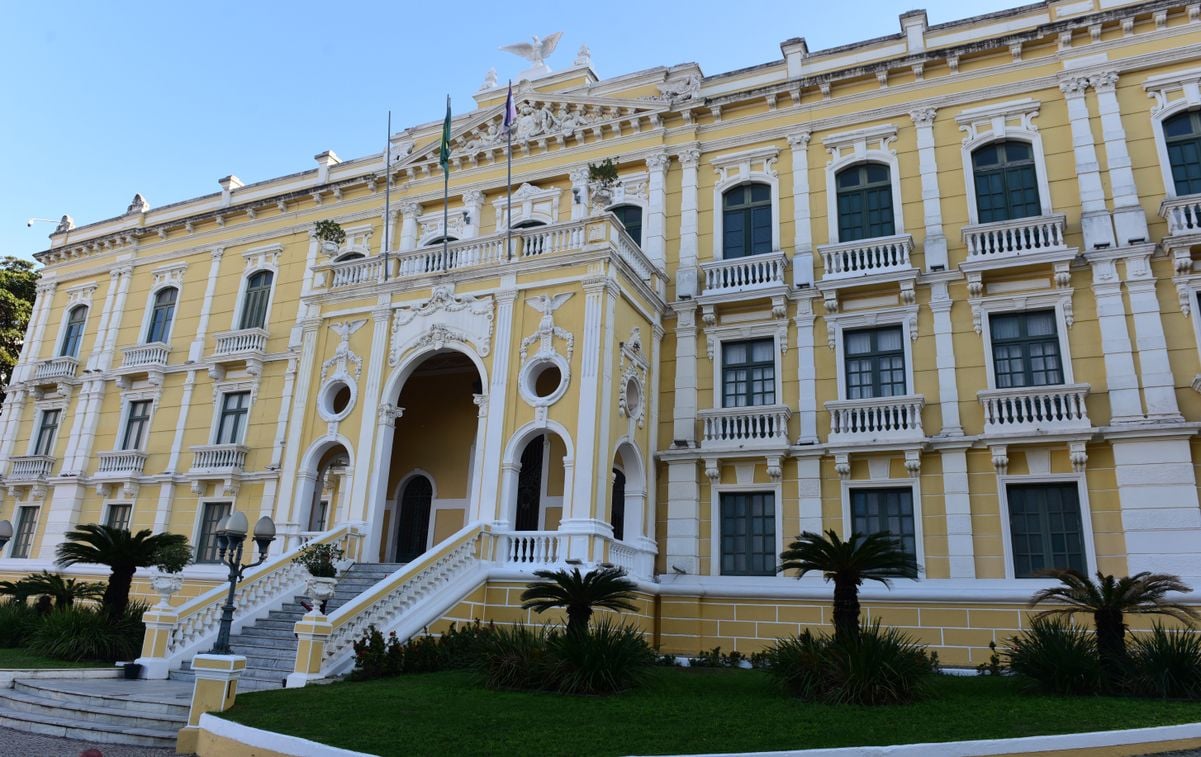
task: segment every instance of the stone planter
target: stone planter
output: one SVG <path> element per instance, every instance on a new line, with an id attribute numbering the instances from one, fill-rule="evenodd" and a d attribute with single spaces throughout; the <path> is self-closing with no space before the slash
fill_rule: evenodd
<path id="1" fill-rule="evenodd" d="M 308 614 L 321 614 L 321 605 L 333 597 L 336 590 L 337 579 L 332 577 L 321 577 L 309 575 L 305 579 L 305 595 L 311 605 L 311 609 Z"/>
<path id="2" fill-rule="evenodd" d="M 594 216 L 598 216 L 606 212 L 606 208 L 614 202 L 614 190 L 612 186 L 606 186 L 595 183 L 589 186 L 590 202 L 590 214 Z"/>
<path id="3" fill-rule="evenodd" d="M 337 254 L 340 248 L 337 242 L 326 240 L 321 240 L 321 249 L 328 255 L 333 256 Z"/>
<path id="4" fill-rule="evenodd" d="M 183 582 L 183 575 L 176 573 L 161 573 L 151 576 L 150 582 L 153 589 L 160 596 L 160 602 L 156 605 L 156 609 L 170 609 L 170 598 L 181 589 Z"/>

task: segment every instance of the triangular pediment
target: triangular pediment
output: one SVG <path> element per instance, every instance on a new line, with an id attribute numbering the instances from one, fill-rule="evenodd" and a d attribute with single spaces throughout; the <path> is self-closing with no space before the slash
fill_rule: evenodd
<path id="1" fill-rule="evenodd" d="M 608 137 L 632 134 L 658 126 L 661 113 L 669 109 L 669 103 L 652 100 L 632 100 L 527 91 L 515 94 L 517 117 L 513 127 L 512 140 L 513 150 L 527 153 L 534 148 L 543 150 L 594 141 Z M 452 169 L 489 163 L 504 157 L 507 141 L 503 128 L 504 102 L 496 106 L 484 109 L 454 130 L 450 139 Z M 436 138 L 395 164 L 398 170 L 424 174 L 437 168 L 441 140 Z"/>

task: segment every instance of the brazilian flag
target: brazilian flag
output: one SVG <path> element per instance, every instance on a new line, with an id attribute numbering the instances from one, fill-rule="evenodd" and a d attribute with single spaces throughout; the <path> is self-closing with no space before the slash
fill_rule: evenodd
<path id="1" fill-rule="evenodd" d="M 446 113 L 443 126 L 439 158 L 439 163 L 443 171 L 445 176 L 449 176 L 450 160 L 450 146 L 451 124 L 452 120 L 450 98 L 448 94 L 447 98 Z"/>

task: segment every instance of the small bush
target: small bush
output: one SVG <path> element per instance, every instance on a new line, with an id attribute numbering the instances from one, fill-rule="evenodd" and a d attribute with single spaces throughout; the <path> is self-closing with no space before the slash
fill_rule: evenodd
<path id="1" fill-rule="evenodd" d="M 647 670 L 655 661 L 654 653 L 638 629 L 606 618 L 592 626 L 586 635 L 570 634 L 554 635 L 549 638 L 548 662 L 552 665 L 547 683 L 561 693 L 594 695 L 616 693 L 636 686 L 643 680 Z"/>
<path id="2" fill-rule="evenodd" d="M 560 635 L 545 628 L 531 628 L 521 624 L 497 628 L 495 633 L 483 644 L 478 664 L 486 686 L 495 689 L 520 689 L 524 690 L 546 688 L 548 682 L 547 677 L 551 663 L 547 660 L 550 637 Z"/>
<path id="3" fill-rule="evenodd" d="M 1012 671 L 1022 677 L 1032 686 L 1045 692 L 1064 695 L 1073 694 L 1094 694 L 1100 690 L 1101 673 L 1095 638 L 1084 628 L 1070 626 L 1058 618 L 1035 618 L 1026 632 L 1010 638 L 1005 653 Z"/>
<path id="4" fill-rule="evenodd" d="M 923 696 L 931 676 L 937 669 L 937 656 L 895 628 L 882 629 L 878 622 L 863 625 L 858 639 L 816 635 L 807 630 L 800 635 L 779 640 L 763 655 L 768 672 L 790 693 L 805 700 L 835 704 L 882 705 L 908 703 Z"/>
<path id="5" fill-rule="evenodd" d="M 1131 692 L 1143 696 L 1163 698 L 1201 698 L 1201 636 L 1191 630 L 1179 629 L 1168 630 L 1156 624 L 1150 634 L 1133 636 L 1130 643 L 1131 659 L 1127 685 Z"/>
<path id="6" fill-rule="evenodd" d="M 99 660 L 109 662 L 135 659 L 140 653 L 144 635 L 144 625 L 140 619 L 149 606 L 145 603 L 131 602 L 124 612 L 114 620 L 98 608 L 70 607 L 45 615 L 28 638 L 28 647 L 35 653 L 48 657 L 71 661 Z"/>
<path id="7" fill-rule="evenodd" d="M 445 634 L 436 637 L 428 634 L 400 642 L 395 633 L 390 633 L 386 639 L 373 625 L 354 645 L 356 665 L 351 677 L 356 681 L 412 673 L 434 672 L 442 670 L 474 667 L 480 657 L 482 645 L 496 630 L 490 625 L 484 626 L 478 620 L 459 629 L 453 622 Z"/>
<path id="8" fill-rule="evenodd" d="M 25 602 L 9 601 L 0 604 L 0 647 L 8 648 L 24 646 L 29 637 L 37 625 L 39 617 L 35 609 Z"/>
<path id="9" fill-rule="evenodd" d="M 743 662 L 750 658 L 738 651 L 732 651 L 727 654 L 722 652 L 720 647 L 716 647 L 711 650 L 702 652 L 696 656 L 688 658 L 689 667 L 714 668 L 736 668 L 741 667 Z"/>

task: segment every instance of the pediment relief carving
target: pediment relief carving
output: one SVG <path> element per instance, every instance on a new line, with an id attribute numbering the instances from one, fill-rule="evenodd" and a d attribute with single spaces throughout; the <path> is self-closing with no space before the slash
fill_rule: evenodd
<path id="1" fill-rule="evenodd" d="M 450 287 L 436 287 L 429 300 L 419 303 L 399 305 L 393 311 L 389 363 L 394 368 L 411 349 L 430 346 L 440 349 L 450 342 L 457 342 L 472 347 L 480 357 L 486 357 L 490 352 L 494 320 L 494 299 L 490 296 L 478 298 L 472 295 L 456 295 Z"/>

